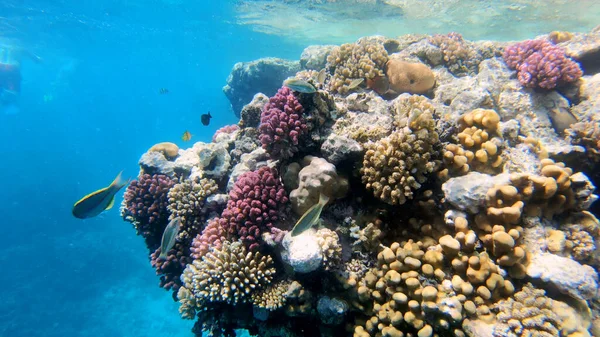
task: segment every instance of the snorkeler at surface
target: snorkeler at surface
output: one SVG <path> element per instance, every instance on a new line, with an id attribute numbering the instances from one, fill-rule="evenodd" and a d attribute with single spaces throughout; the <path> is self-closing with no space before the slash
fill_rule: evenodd
<path id="1" fill-rule="evenodd" d="M 0 42 L 0 108 L 6 113 L 15 113 L 18 111 L 17 104 L 21 88 L 21 62 L 24 57 L 28 57 L 37 63 L 41 62 L 41 58 L 27 50 L 21 47 L 1 41 Z"/>

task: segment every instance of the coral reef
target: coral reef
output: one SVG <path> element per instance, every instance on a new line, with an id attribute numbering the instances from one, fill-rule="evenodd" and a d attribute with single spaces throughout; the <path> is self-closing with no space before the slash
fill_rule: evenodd
<path id="1" fill-rule="evenodd" d="M 412 199 L 415 190 L 419 189 L 423 183 L 427 180 L 427 176 L 436 170 L 438 165 L 435 159 L 435 147 L 440 139 L 434 128 L 433 116 L 429 112 L 415 113 L 421 109 L 415 111 L 411 111 L 408 117 L 409 121 L 407 127 L 393 133 L 389 136 L 374 143 L 367 143 L 365 147 L 366 151 L 363 161 L 362 180 L 368 190 L 372 190 L 374 195 L 381 200 L 389 204 L 404 204 L 407 199 Z"/>
<path id="2" fill-rule="evenodd" d="M 300 65 L 298 61 L 293 61 L 276 58 L 264 58 L 250 62 L 240 62 L 235 64 L 227 80 L 227 85 L 223 86 L 223 91 L 230 102 L 233 110 L 237 117 L 239 117 L 243 106 L 251 101 L 254 95 L 258 92 L 268 95 L 273 95 L 278 89 L 283 81 L 288 77 L 300 70 Z"/>
<path id="3" fill-rule="evenodd" d="M 127 221 L 131 222 L 136 229 L 138 235 L 141 235 L 145 240 L 147 247 L 151 250 L 155 250 L 160 244 L 163 232 L 167 224 L 169 215 L 168 208 L 168 194 L 170 189 L 176 183 L 167 176 L 158 174 L 152 175 L 144 174 L 136 180 L 132 181 L 125 191 L 123 203 L 121 209 L 121 216 Z"/>
<path id="4" fill-rule="evenodd" d="M 329 85 L 329 90 L 336 93 L 347 94 L 356 88 L 351 85 L 354 80 L 367 79 L 384 76 L 385 66 L 388 60 L 388 55 L 383 45 L 374 40 L 364 39 L 352 44 L 344 44 L 341 46 L 333 48 L 327 57 L 327 69 L 332 75 Z"/>
<path id="5" fill-rule="evenodd" d="M 259 127 L 260 133 L 259 137 L 262 145 L 273 158 L 288 158 L 298 151 L 299 139 L 307 132 L 307 126 L 303 118 L 303 108 L 298 101 L 291 90 L 285 86 L 279 89 L 276 95 L 270 98 L 268 103 L 264 106 L 261 116 L 261 123 Z"/>
<path id="6" fill-rule="evenodd" d="M 231 243 L 225 240 L 220 248 L 208 253 L 200 259 L 197 259 L 186 267 L 182 277 L 183 285 L 193 296 L 196 310 L 200 310 L 210 303 L 219 302 L 234 304 L 250 300 L 250 293 L 269 285 L 275 273 L 271 256 L 264 256 L 259 253 L 248 252 L 241 242 Z M 185 291 L 181 291 L 182 297 L 180 298 L 185 311 L 190 310 L 190 295 Z"/>
<path id="7" fill-rule="evenodd" d="M 600 295 L 598 291 L 600 260 L 600 225 L 594 185 L 600 183 L 598 125 L 600 78 L 593 60 L 600 45 L 600 27 L 590 33 L 556 32 L 525 42 L 468 41 L 457 33 L 429 36 L 414 34 L 392 38 L 373 36 L 340 46 L 310 46 L 299 61 L 272 67 L 263 60 L 235 67 L 228 90 L 241 113 L 240 123 L 218 129 L 210 143 L 198 142 L 184 149 L 169 143 L 157 144 L 139 158 L 140 174 L 125 191 L 122 214 L 145 240 L 161 286 L 178 296 L 181 317 L 195 320 L 194 335 L 234 336 L 236 329 L 245 329 L 253 336 L 377 337 L 552 336 L 588 337 L 600 332 Z M 329 197 L 320 214 L 304 232 L 291 231 L 298 219 L 323 196 Z M 165 226 L 176 216 L 182 220 L 173 247 L 161 258 L 160 243 Z M 316 88 L 303 94 L 281 86 L 281 81 L 290 75 Z M 269 79 L 259 86 L 251 84 L 261 79 Z"/>
<path id="8" fill-rule="evenodd" d="M 561 47 L 557 46 L 546 40 L 539 39 L 537 40 L 528 40 L 511 45 L 506 48 L 503 57 L 507 64 L 512 68 L 517 70 L 517 75 L 521 84 L 527 87 L 538 87 L 546 89 L 552 89 L 558 86 L 570 83 L 575 81 L 581 77 L 583 73 L 578 63 L 566 56 L 564 51 Z"/>

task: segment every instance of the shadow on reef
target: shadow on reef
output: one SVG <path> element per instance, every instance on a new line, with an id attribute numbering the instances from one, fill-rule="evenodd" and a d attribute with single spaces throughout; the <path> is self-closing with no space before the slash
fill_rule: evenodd
<path id="1" fill-rule="evenodd" d="M 271 97 L 251 91 L 253 81 L 271 78 L 259 70 L 289 64 L 277 59 L 260 59 L 261 68 L 235 66 L 229 81 L 228 97 L 239 110 L 240 123 L 219 128 L 210 143 L 199 142 L 184 150 L 171 143 L 156 144 L 140 157 L 140 176 L 127 189 L 120 212 L 144 239 L 161 286 L 173 294 L 183 318 L 196 320 L 195 335 L 234 336 L 236 329 L 246 329 L 255 336 L 403 336 L 407 337 L 456 336 L 600 336 L 598 281 L 600 229 L 594 184 L 600 183 L 600 79 L 594 57 L 600 48 L 600 27 L 589 33 L 557 32 L 513 44 L 490 41 L 469 42 L 456 33 L 430 36 L 408 35 L 397 38 L 367 37 L 339 46 L 311 46 L 285 70 L 295 77 L 281 87 L 281 73 L 263 88 L 280 88 Z M 160 244 L 167 222 L 177 216 L 182 222 L 173 247 L 162 259 Z M 305 229 L 293 237 L 290 231 L 301 217 Z"/>

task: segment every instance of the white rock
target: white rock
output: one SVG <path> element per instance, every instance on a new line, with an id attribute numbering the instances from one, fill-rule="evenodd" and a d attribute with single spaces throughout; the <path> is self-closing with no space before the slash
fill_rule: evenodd
<path id="1" fill-rule="evenodd" d="M 502 184 L 508 182 L 509 175 L 505 174 L 501 174 L 496 176 L 492 176 L 476 172 L 471 172 L 466 175 L 450 179 L 442 185 L 442 189 L 445 195 L 445 200 L 457 209 L 475 214 L 479 212 L 479 210 L 485 206 L 485 197 L 488 190 L 496 184 Z"/>
<path id="2" fill-rule="evenodd" d="M 290 233 L 285 236 L 282 243 L 284 248 L 282 255 L 283 261 L 292 267 L 295 272 L 302 273 L 307 273 L 317 270 L 321 265 L 323 258 L 322 252 L 315 236 L 314 230 L 309 230 L 293 238 Z"/>
<path id="3" fill-rule="evenodd" d="M 583 265 L 572 259 L 548 253 L 539 253 L 533 255 L 526 271 L 529 277 L 541 279 L 542 281 L 551 283 L 555 286 L 562 292 L 578 299 L 587 300 L 592 298 L 598 294 L 598 276 L 595 270 L 591 267 L 587 265 Z"/>

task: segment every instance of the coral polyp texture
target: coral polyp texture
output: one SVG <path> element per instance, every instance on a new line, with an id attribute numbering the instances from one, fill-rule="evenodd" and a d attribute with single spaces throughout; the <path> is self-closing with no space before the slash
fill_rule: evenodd
<path id="1" fill-rule="evenodd" d="M 172 179 L 165 175 L 159 174 L 150 175 L 144 174 L 134 181 L 126 188 L 121 213 L 124 218 L 134 224 L 138 234 L 144 238 L 149 249 L 156 249 L 160 243 L 163 231 L 167 224 L 169 215 L 168 206 L 169 205 L 168 196 L 169 191 L 175 183 Z"/>
<path id="2" fill-rule="evenodd" d="M 282 87 L 278 91 L 269 101 L 264 107 L 261 116 L 261 120 L 259 128 L 260 134 L 259 138 L 262 145 L 273 158 L 288 158 L 294 155 L 298 150 L 300 139 L 307 131 L 307 126 L 303 116 L 304 109 L 289 87 Z"/>
<path id="3" fill-rule="evenodd" d="M 198 142 L 188 149 L 161 142 L 140 157 L 140 174 L 126 190 L 121 213 L 144 239 L 161 287 L 170 291 L 179 304 L 182 318 L 196 320 L 193 331 L 196 336 L 232 336 L 241 328 L 254 336 L 317 337 L 401 337 L 600 336 L 600 302 L 598 272 L 600 265 L 600 225 L 595 187 L 600 181 L 599 158 L 600 75 L 592 62 L 600 58 L 600 27 L 589 33 L 556 32 L 525 42 L 468 41 L 457 33 L 430 36 L 368 37 L 340 46 L 309 46 L 302 55 L 295 75 L 298 92 L 282 86 L 281 77 L 263 87 L 280 88 L 278 92 L 247 92 L 239 124 L 220 128 L 209 143 Z M 161 240 L 167 224 L 178 217 L 181 222 L 169 252 L 161 252 Z M 234 75 L 242 82 L 246 70 L 239 68 Z M 270 79 L 269 74 L 253 73 L 252 78 Z"/>
<path id="4" fill-rule="evenodd" d="M 508 66 L 517 70 L 517 77 L 522 85 L 533 88 L 537 87 L 547 89 L 553 89 L 558 86 L 573 82 L 580 78 L 583 73 L 578 63 L 567 56 L 566 55 L 564 49 L 545 39 L 539 39 L 535 40 L 529 40 L 510 45 L 504 51 L 503 57 Z"/>

